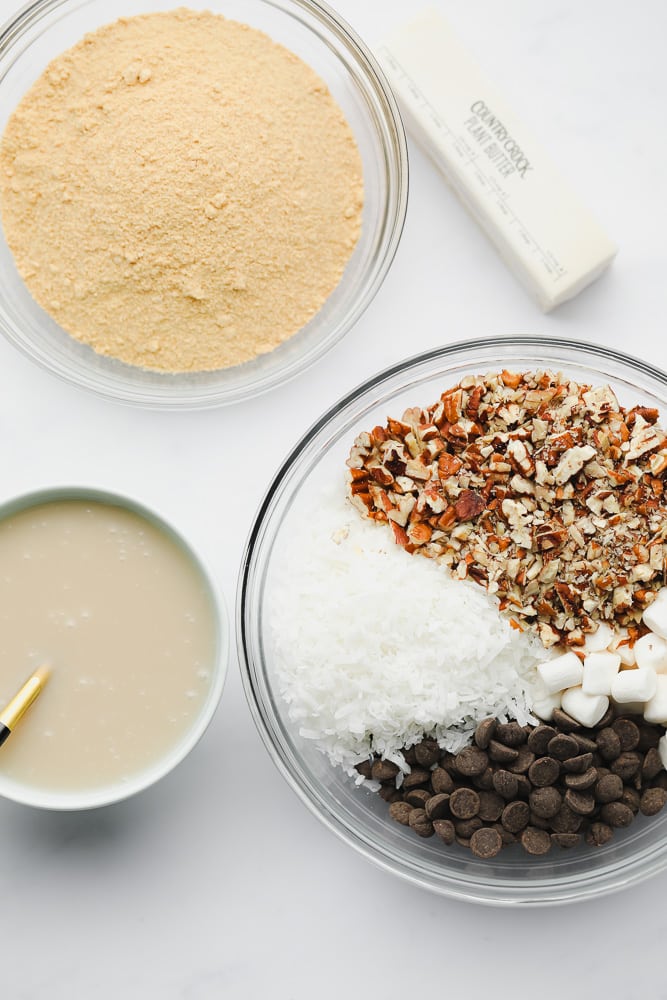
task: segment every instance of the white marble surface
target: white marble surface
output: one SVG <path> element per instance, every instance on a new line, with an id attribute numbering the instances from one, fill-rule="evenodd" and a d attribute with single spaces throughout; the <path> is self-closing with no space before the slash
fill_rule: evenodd
<path id="1" fill-rule="evenodd" d="M 456 994 L 468 998 L 509 997 L 522 988 L 545 1000 L 588 989 L 617 1000 L 666 998 L 662 940 L 667 873 L 608 899 L 552 911 L 494 911 L 433 897 L 373 868 L 319 825 L 280 778 L 264 751 L 246 708 L 234 655 L 222 705 L 205 739 L 177 771 L 141 797 L 109 809 L 80 815 L 57 815 L 0 802 L 1 843 L 0 984 L 9 1000 L 258 998 L 284 999 Z M 357 328 L 317 366 L 282 390 L 231 409 L 182 415 L 139 411 L 96 399 L 38 370 L 4 341 L 0 342 L 0 405 L 2 496 L 63 480 L 83 481 L 131 493 L 162 508 L 209 555 L 231 612 L 243 542 L 269 476 L 306 426 L 356 382 L 411 352 L 469 336 L 525 331 L 568 335 L 629 350 L 664 368 L 667 364 L 664 318 L 667 263 L 664 220 L 667 216 L 664 41 L 667 36 L 667 8 L 661 0 L 581 0 L 436 0 L 521 115 L 531 124 L 621 247 L 611 273 L 557 312 L 545 317 L 532 305 L 420 153 L 412 149 L 411 203 L 404 238 L 390 276 Z M 405 0 L 337 0 L 340 10 L 370 43 L 415 8 Z M 0 0 L 0 17 L 12 15 L 15 0 Z"/>

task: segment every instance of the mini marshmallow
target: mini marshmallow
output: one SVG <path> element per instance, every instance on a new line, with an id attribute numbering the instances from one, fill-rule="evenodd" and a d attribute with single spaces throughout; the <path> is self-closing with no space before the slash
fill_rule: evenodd
<path id="1" fill-rule="evenodd" d="M 552 694 L 546 693 L 542 693 L 532 702 L 532 712 L 539 718 L 544 721 L 550 721 L 553 716 L 553 711 L 561 707 L 561 692 Z"/>
<path id="2" fill-rule="evenodd" d="M 610 696 L 613 681 L 618 673 L 621 662 L 621 657 L 615 653 L 604 651 L 590 653 L 584 658 L 582 688 L 586 694 Z"/>
<path id="3" fill-rule="evenodd" d="M 634 643 L 634 651 L 638 667 L 644 670 L 649 669 L 659 673 L 667 673 L 667 641 L 659 636 L 648 632 Z"/>
<path id="4" fill-rule="evenodd" d="M 646 721 L 650 723 L 667 724 L 667 675 L 662 674 L 657 676 L 657 686 L 656 691 L 652 698 L 645 703 L 643 715 Z"/>
<path id="5" fill-rule="evenodd" d="M 664 768 L 667 770 L 667 733 L 660 738 L 658 745 L 658 751 Z"/>
<path id="6" fill-rule="evenodd" d="M 630 702 L 646 702 L 652 698 L 657 688 L 657 674 L 651 669 L 629 669 L 618 673 L 613 682 L 611 692 L 613 699 L 617 702 L 623 704 Z"/>
<path id="7" fill-rule="evenodd" d="M 554 694 L 568 688 L 580 685 L 583 677 L 583 667 L 581 662 L 574 652 L 568 652 L 550 660 L 539 664 L 537 670 L 549 694 Z"/>
<path id="8" fill-rule="evenodd" d="M 642 618 L 644 622 L 651 631 L 662 638 L 667 639 L 667 588 L 661 588 L 654 601 L 643 613 Z"/>
<path id="9" fill-rule="evenodd" d="M 583 648 L 586 653 L 599 652 L 607 649 L 614 638 L 614 632 L 606 623 L 601 622 L 595 632 L 586 635 Z"/>
<path id="10" fill-rule="evenodd" d="M 633 647 L 631 649 L 628 631 L 626 628 L 620 628 L 615 631 L 613 639 L 609 646 L 609 651 L 616 653 L 621 657 L 621 663 L 625 666 L 634 666 L 636 661 Z"/>
<path id="11" fill-rule="evenodd" d="M 562 709 L 583 727 L 594 727 L 604 715 L 609 706 L 609 698 L 603 695 L 592 695 L 585 693 L 581 687 L 572 687 L 564 692 L 562 696 Z"/>

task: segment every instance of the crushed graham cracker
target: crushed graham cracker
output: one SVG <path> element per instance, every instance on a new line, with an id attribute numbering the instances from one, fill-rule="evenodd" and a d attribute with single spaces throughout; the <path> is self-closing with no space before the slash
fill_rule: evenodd
<path id="1" fill-rule="evenodd" d="M 350 127 L 321 78 L 299 58 L 258 30 L 213 13 L 179 10 L 121 19 L 90 34 L 51 63 L 11 116 L 0 146 L 0 208 L 5 236 L 32 297 L 69 333 L 101 353 L 138 366 L 170 373 L 221 369 L 245 362 L 270 351 L 301 329 L 318 311 L 339 282 L 360 235 L 363 187 L 360 155 Z"/>

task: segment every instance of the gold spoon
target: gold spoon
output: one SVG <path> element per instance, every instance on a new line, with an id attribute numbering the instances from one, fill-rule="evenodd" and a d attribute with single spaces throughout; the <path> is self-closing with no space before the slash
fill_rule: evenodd
<path id="1" fill-rule="evenodd" d="M 17 724 L 30 706 L 42 691 L 50 674 L 50 669 L 45 665 L 39 667 L 29 678 L 0 712 L 0 746 L 4 743 Z"/>

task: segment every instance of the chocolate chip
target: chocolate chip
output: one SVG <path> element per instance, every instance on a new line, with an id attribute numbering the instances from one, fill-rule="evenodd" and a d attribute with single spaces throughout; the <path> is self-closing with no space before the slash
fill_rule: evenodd
<path id="1" fill-rule="evenodd" d="M 613 830 L 611 826 L 603 822 L 596 822 L 591 824 L 586 832 L 585 837 L 586 843 L 592 846 L 602 846 L 610 841 L 613 835 Z"/>
<path id="2" fill-rule="evenodd" d="M 545 819 L 549 819 L 555 815 L 559 810 L 563 801 L 559 792 L 553 787 L 544 787 L 536 789 L 529 794 L 529 805 L 532 812 L 541 818 Z"/>
<path id="3" fill-rule="evenodd" d="M 559 811 L 551 820 L 551 826 L 553 831 L 559 833 L 573 833 L 578 831 L 582 824 L 583 818 L 580 814 L 576 813 L 564 802 Z"/>
<path id="4" fill-rule="evenodd" d="M 389 816 L 397 822 L 403 825 L 408 825 L 409 816 L 412 811 L 412 807 L 407 802 L 401 801 L 396 801 L 389 806 Z"/>
<path id="5" fill-rule="evenodd" d="M 611 725 L 615 717 L 616 713 L 614 707 L 610 704 L 607 710 L 603 716 L 596 725 L 600 728 L 605 728 Z"/>
<path id="6" fill-rule="evenodd" d="M 413 788 L 404 793 L 403 797 L 409 804 L 415 808 L 425 808 L 425 804 L 431 796 L 431 794 L 426 788 Z"/>
<path id="7" fill-rule="evenodd" d="M 641 769 L 643 781 L 649 781 L 656 777 L 663 767 L 659 752 L 655 747 L 650 747 L 646 753 Z"/>
<path id="8" fill-rule="evenodd" d="M 544 830 L 529 826 L 523 830 L 520 838 L 520 842 L 526 853 L 535 856 L 545 855 L 551 849 L 552 843 L 550 834 Z"/>
<path id="9" fill-rule="evenodd" d="M 611 772 L 618 775 L 626 782 L 630 780 L 639 771 L 642 761 L 641 755 L 636 751 L 628 751 L 622 753 L 611 763 Z"/>
<path id="10" fill-rule="evenodd" d="M 475 743 L 480 749 L 485 750 L 488 748 L 490 740 L 493 738 L 496 730 L 497 722 L 494 717 L 488 717 L 480 722 L 475 729 L 474 738 Z"/>
<path id="11" fill-rule="evenodd" d="M 520 800 L 516 800 L 506 806 L 501 816 L 501 822 L 504 828 L 513 833 L 517 833 L 521 830 L 528 824 L 530 817 L 530 810 L 528 804 Z"/>
<path id="12" fill-rule="evenodd" d="M 396 801 L 400 801 L 404 798 L 402 792 L 396 789 L 395 785 L 391 784 L 383 785 L 379 790 L 380 797 L 386 802 L 391 803 Z"/>
<path id="13" fill-rule="evenodd" d="M 667 792 L 663 789 L 654 787 L 646 790 L 642 795 L 640 801 L 640 809 L 643 815 L 648 816 L 652 816 L 661 811 L 667 802 Z"/>
<path id="14" fill-rule="evenodd" d="M 481 820 L 477 817 L 474 817 L 468 820 L 463 820 L 455 822 L 455 828 L 457 837 L 462 837 L 470 839 L 476 831 L 482 828 L 483 824 Z"/>
<path id="15" fill-rule="evenodd" d="M 473 778 L 472 781 L 476 788 L 482 790 L 491 790 L 493 786 L 493 770 L 491 767 L 487 767 L 487 769 L 481 774 Z"/>
<path id="16" fill-rule="evenodd" d="M 551 820 L 540 816 L 531 810 L 530 814 L 529 825 L 549 832 L 551 834 L 552 828 Z"/>
<path id="17" fill-rule="evenodd" d="M 430 739 L 425 739 L 415 746 L 415 755 L 417 763 L 424 769 L 429 768 L 439 761 L 441 751 L 437 741 Z"/>
<path id="18" fill-rule="evenodd" d="M 628 786 L 625 786 L 620 801 L 631 809 L 634 815 L 638 813 L 640 806 L 640 796 L 638 791 Z"/>
<path id="19" fill-rule="evenodd" d="M 623 782 L 619 776 L 612 773 L 610 773 L 599 778 L 594 788 L 593 793 L 597 801 L 604 804 L 621 799 L 624 787 Z"/>
<path id="20" fill-rule="evenodd" d="M 500 763 L 508 764 L 518 759 L 519 753 L 517 749 L 510 747 L 504 745 L 495 740 L 491 740 L 489 744 L 488 753 L 491 760 Z"/>
<path id="21" fill-rule="evenodd" d="M 502 848 L 503 844 L 502 838 L 498 831 L 490 827 L 486 827 L 478 830 L 473 834 L 470 840 L 470 848 L 472 853 L 477 857 L 483 859 L 489 859 L 496 856 Z"/>
<path id="22" fill-rule="evenodd" d="M 373 779 L 380 782 L 394 781 L 400 770 L 397 765 L 390 761 L 380 759 L 375 761 L 372 765 L 371 770 L 371 774 Z"/>
<path id="23" fill-rule="evenodd" d="M 455 764 L 459 773 L 467 777 L 473 777 L 481 774 L 488 768 L 488 757 L 486 752 L 475 746 L 470 746 L 463 749 L 456 757 Z"/>
<path id="24" fill-rule="evenodd" d="M 427 815 L 424 809 L 416 808 L 411 810 L 408 821 L 410 828 L 414 830 L 421 837 L 427 838 L 433 835 L 434 831 L 433 824 Z"/>
<path id="25" fill-rule="evenodd" d="M 548 754 L 560 761 L 564 761 L 569 759 L 578 755 L 579 750 L 577 742 L 572 736 L 565 734 L 558 734 L 549 741 L 548 748 Z"/>
<path id="26" fill-rule="evenodd" d="M 573 812 L 583 816 L 590 816 L 595 810 L 596 805 L 594 796 L 587 792 L 580 792 L 572 789 L 568 789 L 564 798 L 565 803 Z"/>
<path id="27" fill-rule="evenodd" d="M 493 776 L 493 786 L 496 792 L 505 799 L 515 799 L 518 789 L 518 782 L 517 777 L 506 770 L 497 770 Z"/>
<path id="28" fill-rule="evenodd" d="M 472 818 L 478 813 L 480 806 L 480 801 L 478 793 L 471 789 L 467 788 L 458 788 L 450 795 L 449 805 L 450 811 L 455 818 L 464 820 Z"/>
<path id="29" fill-rule="evenodd" d="M 527 742 L 528 748 L 538 756 L 542 756 L 546 755 L 548 743 L 556 734 L 556 729 L 551 726 L 541 724 L 534 728 L 528 738 Z"/>
<path id="30" fill-rule="evenodd" d="M 610 728 L 605 728 L 600 731 L 597 736 L 596 741 L 598 751 L 603 760 L 610 762 L 618 758 L 621 753 L 621 745 L 620 738 L 616 731 Z"/>
<path id="31" fill-rule="evenodd" d="M 571 733 L 581 728 L 581 726 L 570 716 L 561 709 L 554 709 L 552 719 L 555 725 L 561 730 L 566 733 Z"/>
<path id="32" fill-rule="evenodd" d="M 492 827 L 494 829 L 499 833 L 503 844 L 505 846 L 516 842 L 516 836 L 508 830 L 500 823 L 494 823 Z"/>
<path id="33" fill-rule="evenodd" d="M 432 820 L 446 818 L 449 813 L 449 794 L 445 793 L 439 793 L 427 799 L 424 807 L 428 818 Z"/>
<path id="34" fill-rule="evenodd" d="M 564 777 L 564 783 L 566 787 L 578 791 L 584 791 L 592 787 L 598 779 L 598 771 L 595 767 L 590 767 L 582 774 L 566 774 Z"/>
<path id="35" fill-rule="evenodd" d="M 584 753 L 570 758 L 562 762 L 563 770 L 572 774 L 582 774 L 592 767 L 593 759 L 593 753 Z"/>
<path id="36" fill-rule="evenodd" d="M 575 847 L 581 842 L 581 836 L 577 833 L 552 833 L 551 836 L 552 843 L 564 849 Z"/>
<path id="37" fill-rule="evenodd" d="M 368 760 L 365 760 L 355 765 L 355 768 L 359 774 L 368 779 L 371 779 L 372 775 L 372 761 Z"/>
<path id="38" fill-rule="evenodd" d="M 539 787 L 544 787 L 553 784 L 557 779 L 560 773 L 560 766 L 557 760 L 551 757 L 547 756 L 537 759 L 530 767 L 528 773 L 528 777 L 534 786 Z"/>
<path id="39" fill-rule="evenodd" d="M 454 843 L 455 839 L 455 828 L 453 822 L 449 820 L 437 819 L 433 823 L 434 832 L 443 840 L 445 844 L 450 845 Z"/>
<path id="40" fill-rule="evenodd" d="M 493 822 L 499 819 L 506 804 L 502 796 L 496 792 L 488 791 L 481 791 L 479 794 L 480 805 L 478 813 L 479 817 L 486 822 Z"/>
<path id="41" fill-rule="evenodd" d="M 470 849 L 470 839 L 466 838 L 456 835 L 455 839 L 458 844 L 462 847 L 466 849 Z"/>
<path id="42" fill-rule="evenodd" d="M 579 752 L 580 754 L 589 753 L 593 753 L 597 750 L 597 746 L 594 740 L 587 736 L 581 733 L 572 734 L 578 745 Z"/>
<path id="43" fill-rule="evenodd" d="M 403 781 L 402 788 L 406 790 L 419 787 L 428 784 L 431 779 L 431 772 L 418 768 L 414 768 L 410 773 L 405 775 Z"/>
<path id="44" fill-rule="evenodd" d="M 630 719 L 621 717 L 616 719 L 612 724 L 612 728 L 617 734 L 619 738 L 622 752 L 636 749 L 639 743 L 640 737 L 639 727 Z"/>
<path id="45" fill-rule="evenodd" d="M 616 828 L 621 828 L 629 826 L 634 817 L 633 811 L 626 805 L 620 801 L 606 804 L 602 806 L 600 813 L 601 820 L 610 826 Z"/>
<path id="46" fill-rule="evenodd" d="M 403 755 L 406 762 L 410 767 L 414 767 L 417 763 L 417 759 L 416 756 L 414 746 L 403 750 Z"/>
<path id="47" fill-rule="evenodd" d="M 454 782 L 450 774 L 444 768 L 438 767 L 431 772 L 430 777 L 432 787 L 435 793 L 451 793 L 454 789 Z"/>
<path id="48" fill-rule="evenodd" d="M 509 747 L 517 748 L 521 745 L 526 742 L 526 735 L 522 727 L 516 722 L 511 722 L 504 724 L 499 724 L 496 729 L 495 738 L 497 741 Z"/>
<path id="49" fill-rule="evenodd" d="M 518 774 L 523 774 L 527 773 L 530 767 L 536 758 L 535 753 L 528 748 L 526 744 L 518 748 L 518 756 L 516 760 L 507 764 L 507 769 L 513 773 Z"/>

